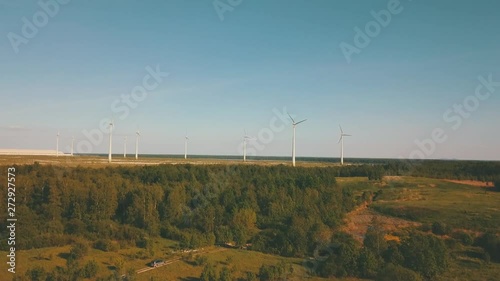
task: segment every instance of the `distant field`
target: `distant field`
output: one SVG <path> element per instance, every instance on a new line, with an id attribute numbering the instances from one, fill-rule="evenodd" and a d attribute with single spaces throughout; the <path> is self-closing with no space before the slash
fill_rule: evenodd
<path id="1" fill-rule="evenodd" d="M 476 231 L 485 231 L 489 230 L 500 231 L 500 193 L 496 192 L 492 192 L 472 186 L 440 180 L 433 179 L 404 177 L 400 179 L 386 181 L 382 187 L 379 188 L 383 191 L 376 197 L 371 207 L 381 213 L 424 223 L 443 222 L 457 229 L 466 229 Z"/>
<path id="2" fill-rule="evenodd" d="M 183 164 L 204 165 L 225 164 L 230 165 L 235 164 L 258 165 L 291 165 L 291 160 L 284 159 L 280 160 L 248 160 L 244 163 L 243 160 L 237 159 L 209 158 L 190 158 L 186 159 L 177 157 L 170 158 L 162 157 L 140 157 L 137 161 L 134 157 L 123 158 L 123 156 L 114 156 L 112 163 L 108 163 L 108 158 L 103 156 L 76 156 L 72 157 L 40 156 L 22 156 L 0 155 L 0 165 L 11 165 L 15 164 L 19 165 L 32 164 L 36 162 L 43 165 L 59 165 L 67 167 L 73 167 L 80 166 L 101 168 L 109 166 L 126 165 L 128 166 L 137 165 Z M 297 166 L 314 167 L 340 166 L 338 163 L 330 162 L 299 161 L 297 161 Z"/>

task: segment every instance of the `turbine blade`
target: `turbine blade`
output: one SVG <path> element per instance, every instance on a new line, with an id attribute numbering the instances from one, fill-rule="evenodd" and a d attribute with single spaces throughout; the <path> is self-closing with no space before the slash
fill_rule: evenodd
<path id="1" fill-rule="evenodd" d="M 341 125 L 339 125 L 339 126 L 341 133 L 342 135 L 343 133 L 343 131 Z"/>
<path id="2" fill-rule="evenodd" d="M 339 144 L 342 140 L 343 136 L 341 136 L 338 142 Z"/>
<path id="3" fill-rule="evenodd" d="M 294 120 L 289 113 L 287 113 L 290 118 L 291 119 L 294 124 L 295 122 Z"/>
<path id="4" fill-rule="evenodd" d="M 351 136 L 353 135 L 347 134 L 343 134 L 343 136 Z"/>
<path id="5" fill-rule="evenodd" d="M 307 121 L 307 119 L 303 119 L 305 120 L 300 121 L 294 124 L 297 125 L 303 122 Z"/>

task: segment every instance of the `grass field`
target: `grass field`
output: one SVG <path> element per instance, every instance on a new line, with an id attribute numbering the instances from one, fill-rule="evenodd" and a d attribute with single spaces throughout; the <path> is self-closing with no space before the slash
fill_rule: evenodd
<path id="1" fill-rule="evenodd" d="M 0 165 L 11 165 L 15 164 L 20 165 L 37 163 L 44 165 L 54 165 L 68 167 L 74 167 L 79 166 L 100 168 L 104 167 L 122 165 L 130 166 L 139 165 L 182 164 L 203 165 L 228 164 L 257 165 L 261 165 L 265 166 L 274 165 L 291 165 L 291 160 L 247 160 L 247 162 L 237 159 L 205 158 L 167 158 L 141 157 L 137 160 L 133 157 L 124 158 L 115 154 L 112 163 L 108 163 L 108 158 L 101 156 L 86 156 L 78 155 L 73 157 L 67 156 L 56 157 L 54 156 L 28 156 L 24 155 L 20 156 L 4 155 L 0 155 Z M 301 161 L 297 161 L 297 166 L 310 167 L 318 167 L 339 166 L 339 163 L 325 162 Z"/>
<path id="2" fill-rule="evenodd" d="M 294 271 L 289 280 L 309 280 L 313 281 L 330 280 L 360 280 L 358 279 L 327 279 L 315 277 L 309 277 L 302 265 L 303 259 L 280 257 L 247 250 L 231 249 L 216 247 L 210 247 L 205 249 L 200 253 L 180 255 L 172 254 L 171 251 L 175 248 L 176 242 L 164 239 L 156 239 L 155 242 L 158 249 L 154 257 L 136 258 L 139 253 L 145 250 L 133 247 L 126 249 L 121 249 L 114 252 L 105 252 L 93 249 L 79 262 L 80 266 L 91 260 L 95 260 L 99 266 L 98 277 L 105 277 L 112 274 L 117 261 L 122 260 L 124 273 L 130 270 L 137 270 L 147 267 L 147 263 L 154 259 L 159 258 L 167 260 L 178 257 L 182 257 L 179 261 L 136 275 L 137 280 L 198 280 L 204 266 L 195 264 L 192 260 L 198 255 L 206 256 L 209 263 L 215 264 L 219 269 L 226 266 L 234 271 L 234 277 L 243 277 L 246 272 L 258 273 L 259 269 L 263 264 L 270 265 L 275 265 L 282 261 L 292 264 Z M 65 246 L 21 251 L 17 252 L 17 262 L 16 275 L 24 275 L 27 269 L 39 266 L 50 272 L 54 267 L 66 267 L 66 258 L 69 253 L 71 246 Z M 13 279 L 10 274 L 0 274 L 0 281 Z M 3 257 L 7 252 L 0 252 Z M 2 264 L 2 271 L 7 269 Z"/>
<path id="3" fill-rule="evenodd" d="M 414 227 L 422 223 L 429 224 L 436 222 L 444 223 L 450 226 L 455 230 L 465 230 L 474 235 L 489 230 L 500 232 L 500 193 L 488 191 L 483 187 L 444 180 L 423 178 L 405 177 L 386 177 L 382 182 L 371 182 L 366 178 L 336 178 L 339 184 L 350 189 L 358 195 L 366 191 L 376 194 L 373 202 L 366 206 L 362 206 L 348 215 L 343 230 L 349 232 L 356 238 L 360 238 L 369 226 L 375 216 L 387 232 L 391 232 L 406 227 Z M 462 280 L 499 280 L 500 272 L 500 263 L 487 263 L 478 257 L 479 248 L 459 245 L 451 250 L 450 266 L 448 271 L 436 279 L 441 281 Z"/>

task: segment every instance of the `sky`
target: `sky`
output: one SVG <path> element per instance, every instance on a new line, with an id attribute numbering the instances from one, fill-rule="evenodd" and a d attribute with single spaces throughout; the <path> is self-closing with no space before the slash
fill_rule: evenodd
<path id="1" fill-rule="evenodd" d="M 60 131 L 60 150 L 68 152 L 73 135 L 77 152 L 107 153 L 109 129 L 99 126 L 102 120 L 113 120 L 113 153 L 123 153 L 125 135 L 129 153 L 134 151 L 136 131 L 140 130 L 140 152 L 151 154 L 184 154 L 184 135 L 189 135 L 189 153 L 205 155 L 241 155 L 244 132 L 256 138 L 248 144 L 249 155 L 270 156 L 291 156 L 292 126 L 285 117 L 287 112 L 296 120 L 308 119 L 296 127 L 297 156 L 340 157 L 340 123 L 345 133 L 353 135 L 344 139 L 345 157 L 374 158 L 412 158 L 500 160 L 500 39 L 498 35 L 500 2 L 491 0 L 477 1 L 405 1 L 250 0 L 108 1 L 48 0 L 34 1 L 0 0 L 0 149 L 56 149 L 56 133 Z M 128 96 L 129 104 L 121 99 Z"/>

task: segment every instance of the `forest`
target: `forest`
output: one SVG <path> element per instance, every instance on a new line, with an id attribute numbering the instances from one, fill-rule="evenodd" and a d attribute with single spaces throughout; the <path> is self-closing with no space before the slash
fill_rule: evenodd
<path id="1" fill-rule="evenodd" d="M 339 167 L 305 167 L 241 165 L 166 165 L 137 167 L 73 168 L 35 164 L 16 167 L 16 211 L 19 218 L 17 244 L 18 249 L 27 249 L 68 245 L 80 238 L 93 242 L 92 247 L 108 252 L 117 245 L 111 241 L 119 241 L 121 245 L 133 245 L 148 249 L 150 237 L 161 237 L 178 241 L 182 249 L 194 249 L 211 245 L 227 245 L 287 257 L 314 258 L 312 265 L 304 264 L 313 275 L 324 276 L 375 278 L 379 280 L 418 280 L 432 278 L 447 269 L 447 247 L 440 238 L 417 231 L 404 233 L 401 243 L 386 242 L 383 230 L 374 222 L 361 245 L 348 234 L 338 231 L 346 214 L 372 198 L 366 194 L 358 195 L 336 183 L 336 177 L 367 177 L 375 182 L 385 175 L 406 175 L 495 181 L 498 188 L 500 164 L 495 162 L 471 162 L 461 163 L 437 161 L 411 162 L 393 161 L 385 164 L 368 164 Z M 500 240 L 496 234 L 488 233 L 470 242 L 487 249 L 485 258 L 499 262 Z M 261 268 L 260 280 L 282 280 L 285 271 L 271 268 Z M 1 229 L 0 250 L 7 250 L 7 230 Z M 53 276 L 43 280 L 65 280 L 66 276 L 59 279 Z M 6 221 L 5 213 L 1 213 L 0 219 Z M 5 200 L 6 194 L 1 194 L 0 200 Z M 324 259 L 318 257 L 328 252 Z"/>

